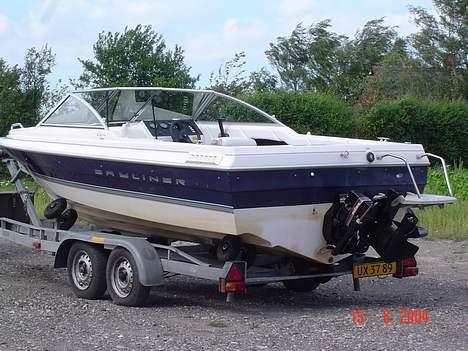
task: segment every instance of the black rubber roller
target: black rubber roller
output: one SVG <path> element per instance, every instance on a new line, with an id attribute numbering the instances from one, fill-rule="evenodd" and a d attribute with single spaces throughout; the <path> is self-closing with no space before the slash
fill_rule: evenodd
<path id="1" fill-rule="evenodd" d="M 54 219 L 59 217 L 67 207 L 67 201 L 63 198 L 57 198 L 57 199 L 51 202 L 44 210 L 44 217 L 48 219 Z"/>
<path id="2" fill-rule="evenodd" d="M 222 262 L 234 260 L 237 258 L 240 252 L 241 241 L 238 237 L 231 235 L 227 235 L 219 242 L 216 251 L 217 259 Z"/>
<path id="3" fill-rule="evenodd" d="M 73 209 L 68 209 L 62 213 L 57 219 L 57 229 L 64 230 L 69 230 L 75 223 L 78 217 L 77 212 Z"/>

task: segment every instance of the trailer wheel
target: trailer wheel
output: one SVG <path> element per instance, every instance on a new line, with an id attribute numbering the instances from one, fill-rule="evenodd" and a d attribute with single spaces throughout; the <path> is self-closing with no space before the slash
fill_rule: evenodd
<path id="1" fill-rule="evenodd" d="M 285 275 L 296 275 L 309 274 L 311 273 L 308 264 L 302 260 L 293 258 L 293 259 L 286 260 L 280 263 L 280 272 Z M 289 290 L 296 292 L 309 292 L 317 288 L 320 284 L 319 279 L 313 278 L 305 278 L 303 279 L 286 280 L 282 281 L 283 285 Z"/>
<path id="2" fill-rule="evenodd" d="M 62 198 L 57 198 L 57 199 L 48 204 L 43 213 L 44 213 L 44 217 L 48 219 L 54 219 L 59 217 L 66 208 L 67 207 L 67 203 L 66 199 Z"/>
<path id="3" fill-rule="evenodd" d="M 286 280 L 282 282 L 285 287 L 289 290 L 296 292 L 309 292 L 317 288 L 320 284 L 319 282 L 312 278 L 307 278 L 309 279 L 290 280 Z"/>
<path id="4" fill-rule="evenodd" d="M 239 254 L 237 258 L 239 260 L 244 261 L 248 264 L 247 265 L 248 268 L 254 265 L 256 257 L 256 247 L 252 245 L 242 245 L 239 250 Z"/>
<path id="5" fill-rule="evenodd" d="M 69 280 L 76 296 L 87 299 L 98 299 L 102 297 L 106 290 L 106 282 L 105 277 L 107 258 L 107 254 L 95 246 L 81 242 L 76 242 L 71 248 L 68 255 L 67 265 Z"/>
<path id="6" fill-rule="evenodd" d="M 149 295 L 150 287 L 142 285 L 139 280 L 139 275 L 138 268 L 134 259 L 130 252 L 122 248 L 117 248 L 112 250 L 107 263 L 106 276 L 108 291 L 114 303 L 119 305 L 130 306 L 140 306 L 144 304 Z"/>

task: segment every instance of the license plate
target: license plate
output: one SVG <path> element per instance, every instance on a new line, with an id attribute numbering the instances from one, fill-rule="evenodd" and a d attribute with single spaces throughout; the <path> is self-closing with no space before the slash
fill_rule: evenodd
<path id="1" fill-rule="evenodd" d="M 397 266 L 396 262 L 389 262 L 391 263 L 383 262 L 375 262 L 371 263 L 357 264 L 353 266 L 353 278 L 360 278 L 386 275 L 395 274 Z"/>

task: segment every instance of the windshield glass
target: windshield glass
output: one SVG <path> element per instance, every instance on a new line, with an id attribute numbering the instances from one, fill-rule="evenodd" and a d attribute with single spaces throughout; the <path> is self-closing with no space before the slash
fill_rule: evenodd
<path id="1" fill-rule="evenodd" d="M 106 120 L 109 125 L 123 123 L 127 121 L 152 120 L 192 119 L 198 121 L 215 121 L 219 119 L 229 122 L 256 123 L 276 123 L 276 121 L 267 114 L 239 100 L 215 92 L 171 89 L 110 89 L 106 90 L 85 91 L 78 94 L 92 106 Z"/>
<path id="2" fill-rule="evenodd" d="M 98 118 L 83 101 L 72 95 L 70 95 L 40 124 L 46 125 L 59 126 L 93 127 L 98 127 L 103 128 L 102 122 Z"/>

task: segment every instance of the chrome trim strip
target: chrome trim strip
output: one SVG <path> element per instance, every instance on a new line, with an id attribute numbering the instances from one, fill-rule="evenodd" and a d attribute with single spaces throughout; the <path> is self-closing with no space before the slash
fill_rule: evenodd
<path id="1" fill-rule="evenodd" d="M 57 127 L 68 128 L 72 128 L 99 129 L 103 130 L 106 129 L 101 126 L 85 125 L 61 124 L 52 124 L 44 123 L 37 127 Z"/>
<path id="2" fill-rule="evenodd" d="M 120 190 L 104 187 L 60 179 L 33 173 L 34 177 L 50 182 L 68 186 L 72 186 L 77 188 L 105 193 L 115 195 L 133 197 L 147 200 L 158 201 L 179 205 L 194 207 L 212 210 L 233 213 L 234 207 L 223 205 L 203 202 L 199 201 L 175 198 L 160 195 L 148 194 L 124 190 Z"/>

